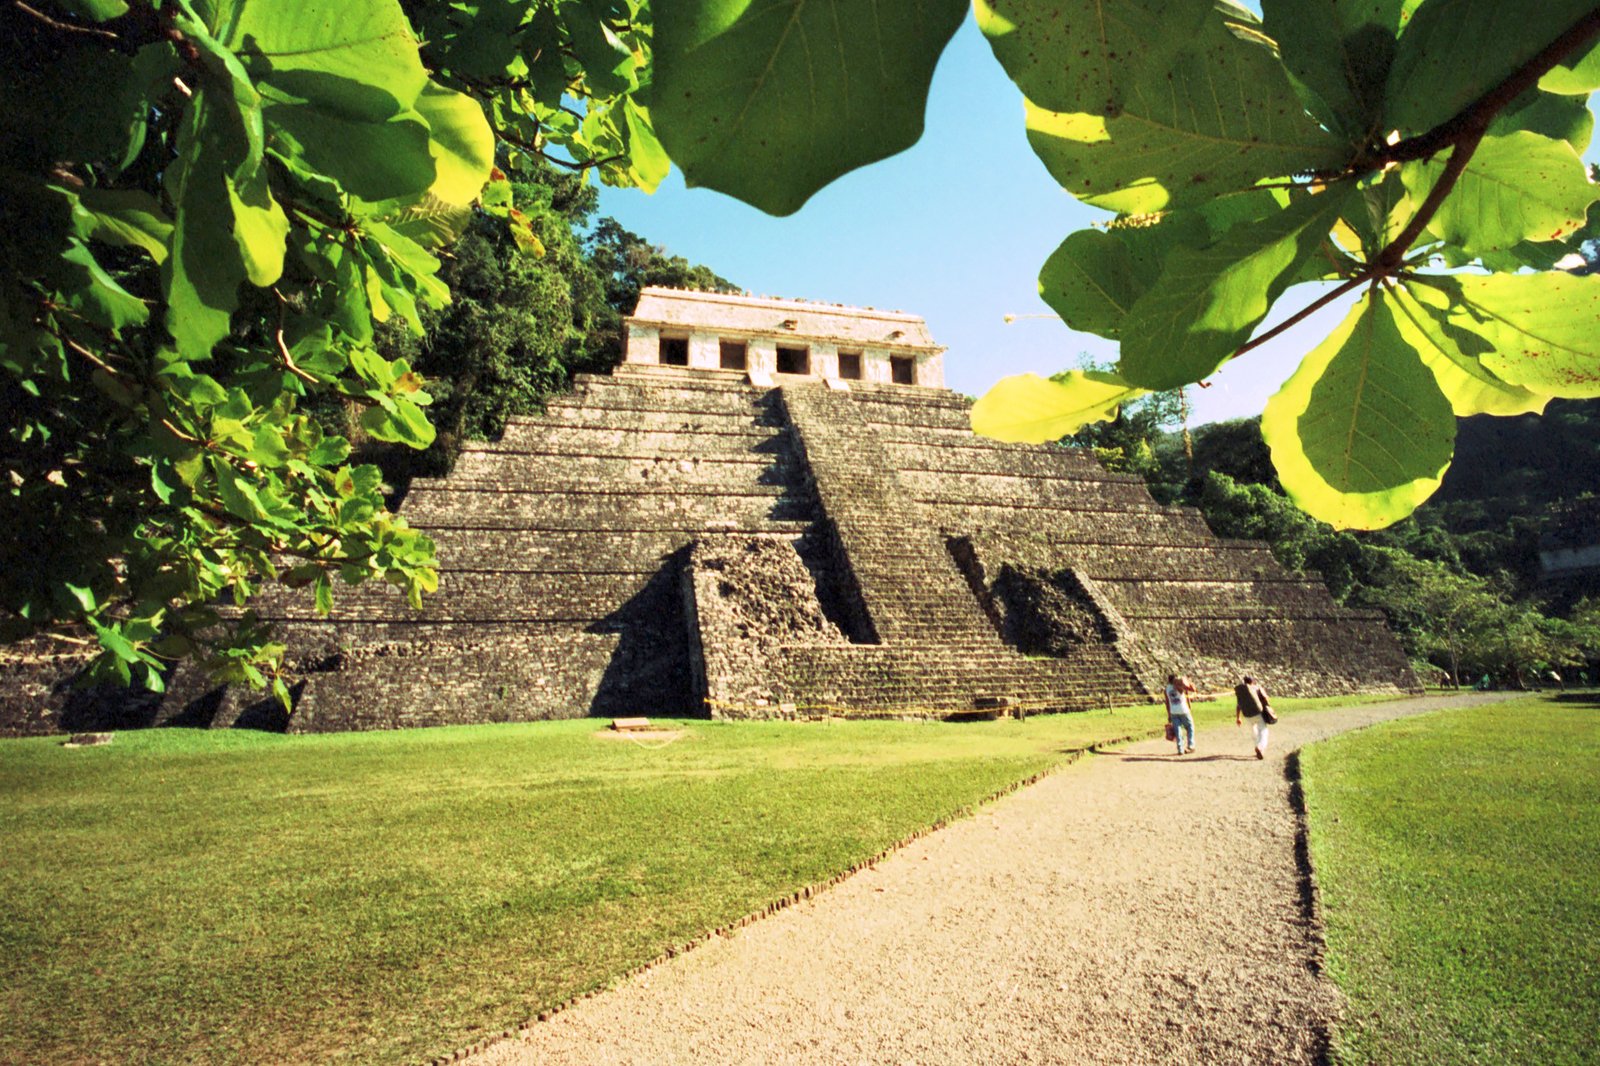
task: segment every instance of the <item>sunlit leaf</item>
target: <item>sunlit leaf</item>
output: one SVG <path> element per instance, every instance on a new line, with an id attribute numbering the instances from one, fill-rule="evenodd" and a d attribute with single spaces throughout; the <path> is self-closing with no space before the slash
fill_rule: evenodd
<path id="1" fill-rule="evenodd" d="M 1500 83 L 1569 28 L 1593 12 L 1593 0 L 1540 0 L 1536 3 L 1508 3 L 1503 0 L 1430 0 L 1420 6 L 1400 37 L 1386 90 L 1388 122 L 1406 133 L 1422 133 L 1456 115 Z"/>
<path id="2" fill-rule="evenodd" d="M 1593 137 L 1594 117 L 1584 98 L 1534 91 L 1525 94 L 1494 118 L 1486 132 L 1491 136 L 1500 136 L 1523 130 L 1568 143 L 1576 153 L 1584 153 Z"/>
<path id="3" fill-rule="evenodd" d="M 1059 183 L 1073 195 L 1093 205 L 1123 212 L 1146 212 L 1205 201 L 1222 193 L 1241 192 L 1263 179 L 1341 167 L 1352 150 L 1309 117 L 1295 97 L 1281 63 L 1265 43 L 1236 35 L 1218 14 L 1208 21 L 1202 33 L 1165 68 L 1152 68 L 1127 95 L 1122 112 L 1117 117 L 1052 111 L 1028 102 L 1026 115 L 1030 145 Z"/>
<path id="4" fill-rule="evenodd" d="M 1034 443 L 1045 443 L 1073 433 L 1088 423 L 1113 419 L 1120 405 L 1144 395 L 1146 391 L 1132 386 L 1114 373 L 1071 371 L 1054 380 L 1032 374 L 1004 377 L 977 401 L 970 414 L 973 432 L 1004 441 Z"/>
<path id="5" fill-rule="evenodd" d="M 74 208 L 74 227 L 79 236 L 119 246 L 142 248 L 159 264 L 165 260 L 173 224 L 154 197 L 144 191 L 97 188 L 86 188 L 76 192 Z"/>
<path id="6" fill-rule="evenodd" d="M 910 147 L 921 135 L 927 90 L 937 58 L 967 12 L 964 0 L 839 0 L 825 5 L 796 0 L 682 0 L 656 20 L 651 113 L 655 131 L 690 184 L 723 191 L 774 215 L 796 212 L 813 193 L 842 174 Z"/>
<path id="7" fill-rule="evenodd" d="M 232 210 L 220 160 L 204 146 L 212 140 L 211 130 L 216 118 L 206 92 L 200 93 L 178 138 L 179 162 L 167 172 L 168 189 L 176 208 L 171 253 L 163 265 L 167 311 L 167 327 L 183 356 L 203 359 L 228 332 L 231 313 L 238 303 L 238 284 L 245 279 L 245 270 L 232 235 Z"/>
<path id="8" fill-rule="evenodd" d="M 1456 421 L 1450 403 L 1415 349 L 1402 336 L 1382 290 L 1370 292 L 1323 343 L 1310 353 L 1280 391 L 1269 400 L 1262 417 L 1261 429 L 1285 492 L 1306 512 L 1339 528 L 1381 529 L 1410 513 L 1438 488 L 1452 455 Z"/>
<path id="9" fill-rule="evenodd" d="M 263 172 L 258 170 L 242 187 L 237 187 L 231 177 L 224 178 L 233 216 L 233 235 L 249 281 L 258 286 L 271 286 L 281 275 L 289 223 L 284 211 L 272 196 Z"/>
<path id="10" fill-rule="evenodd" d="M 475 200 L 487 181 L 494 162 L 494 136 L 479 104 L 469 96 L 449 90 L 430 82 L 415 101 L 414 108 L 427 121 L 429 128 L 429 151 L 435 165 L 436 177 L 428 193 L 447 203 L 465 205 Z"/>
<path id="11" fill-rule="evenodd" d="M 1314 254 L 1350 197 L 1347 189 L 1305 197 L 1266 219 L 1233 227 L 1212 245 L 1199 249 L 1180 249 L 1171 254 L 1156 284 L 1138 298 L 1123 326 L 1121 356 L 1117 368 L 1129 382 L 1154 390 L 1178 387 L 1205 378 L 1250 337 L 1280 294 L 1294 281 L 1301 265 Z"/>
<path id="12" fill-rule="evenodd" d="M 1390 293 L 1396 325 L 1405 341 L 1414 347 L 1435 377 L 1459 418 L 1477 414 L 1508 415 L 1542 412 L 1550 397 L 1501 380 L 1486 368 L 1481 357 L 1489 349 L 1484 337 L 1449 324 L 1447 313 L 1450 301 L 1446 292 L 1432 286 L 1406 285 Z"/>
<path id="13" fill-rule="evenodd" d="M 1489 342 L 1481 360 L 1499 378 L 1538 393 L 1571 398 L 1586 398 L 1600 395 L 1600 275 L 1580 276 L 1554 270 L 1548 273 L 1486 276 L 1460 275 L 1450 280 L 1459 286 L 1460 298 L 1451 304 L 1451 322 L 1463 329 L 1479 333 Z"/>
<path id="14" fill-rule="evenodd" d="M 1558 241 L 1583 225 L 1589 205 L 1600 196 L 1600 186 L 1589 183 L 1584 165 L 1568 143 L 1522 131 L 1495 137 L 1485 136 L 1429 225 L 1434 232 L 1472 255 L 1507 249 L 1526 239 Z M 1447 166 L 1443 156 L 1404 164 L 1401 175 L 1413 202 L 1423 202 Z"/>
<path id="15" fill-rule="evenodd" d="M 1600 43 L 1596 43 L 1571 61 L 1559 65 L 1544 75 L 1539 82 L 1539 87 L 1548 92 L 1582 96 L 1600 88 Z"/>
<path id="16" fill-rule="evenodd" d="M 1113 116 L 1120 113 L 1141 69 L 1164 68 L 1172 55 L 1188 45 L 1214 7 L 1212 0 L 975 0 L 975 17 L 1003 68 L 1027 98 L 1046 110 Z"/>
<path id="17" fill-rule="evenodd" d="M 657 138 L 647 110 L 629 98 L 623 103 L 629 136 L 629 156 L 636 185 L 645 192 L 653 192 L 670 172 L 671 161 Z"/>

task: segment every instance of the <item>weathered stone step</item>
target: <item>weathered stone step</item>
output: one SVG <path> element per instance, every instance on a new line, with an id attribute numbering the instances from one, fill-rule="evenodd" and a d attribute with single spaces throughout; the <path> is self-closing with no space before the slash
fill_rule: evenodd
<path id="1" fill-rule="evenodd" d="M 1065 449 L 1040 449 L 1031 453 L 997 452 L 990 449 L 958 449 L 905 442 L 888 442 L 886 446 L 902 479 L 909 472 L 955 477 L 998 477 L 1068 483 L 1092 491 L 1101 485 L 1143 487 L 1143 480 L 1136 476 L 1108 472 Z"/>
<path id="2" fill-rule="evenodd" d="M 401 511 L 408 521 L 425 530 L 431 527 L 581 529 L 616 527 L 706 529 L 723 523 L 739 528 L 786 521 L 809 522 L 816 512 L 809 498 L 787 495 L 777 486 L 754 486 L 746 493 L 714 492 L 695 494 L 680 491 L 644 494 L 535 492 L 412 491 Z"/>
<path id="3" fill-rule="evenodd" d="M 555 486 L 607 485 L 653 487 L 676 484 L 696 489 L 712 486 L 734 489 L 753 484 L 782 484 L 801 480 L 805 468 L 786 452 L 734 454 L 700 457 L 662 455 L 650 456 L 601 456 L 574 454 L 530 455 L 516 462 L 505 462 L 503 457 L 474 453 L 461 456 L 446 483 L 467 488 L 493 488 L 522 489 Z"/>
<path id="4" fill-rule="evenodd" d="M 468 450 L 511 455 L 542 454 L 552 451 L 601 456 L 611 454 L 659 454 L 665 456 L 741 454 L 779 447 L 780 430 L 772 427 L 751 427 L 712 430 L 690 426 L 629 426 L 608 428 L 599 426 L 537 426 L 509 424 L 500 442 L 475 442 Z"/>
<path id="5" fill-rule="evenodd" d="M 579 565 L 608 569 L 647 568 L 664 566 L 669 556 L 687 546 L 703 529 L 622 528 L 613 523 L 610 528 L 529 529 L 429 527 L 428 534 L 434 541 L 441 564 L 452 569 L 490 569 L 497 566 L 528 571 L 551 571 Z M 775 536 L 798 542 L 810 528 L 808 522 L 763 522 L 744 525 L 737 532 Z"/>
<path id="6" fill-rule="evenodd" d="M 400 614 L 418 621 L 497 623 L 530 622 L 566 622 L 590 624 L 626 614 L 639 597 L 653 598 L 651 610 L 676 607 L 678 594 L 675 574 L 659 569 L 643 571 L 608 571 L 596 569 L 582 574 L 577 581 L 572 574 L 501 571 L 442 571 L 437 593 L 424 598 L 420 612 L 407 607 L 399 590 L 380 583 L 369 583 L 336 596 L 332 621 L 377 620 Z M 317 620 L 313 605 L 305 596 L 277 603 L 271 617 L 279 619 Z"/>

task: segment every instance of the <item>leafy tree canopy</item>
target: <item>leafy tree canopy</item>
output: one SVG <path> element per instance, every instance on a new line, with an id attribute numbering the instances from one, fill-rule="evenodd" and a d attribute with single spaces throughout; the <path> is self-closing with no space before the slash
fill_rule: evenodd
<path id="1" fill-rule="evenodd" d="M 1378 528 L 1400 519 L 1436 490 L 1452 456 L 1456 416 L 1540 411 L 1550 398 L 1600 396 L 1600 281 L 1551 268 L 1597 234 L 1599 191 L 1579 158 L 1591 135 L 1587 95 L 1600 84 L 1600 7 L 1591 0 L 1506 4 L 1496 0 L 1263 0 L 1261 17 L 1225 0 L 976 0 L 976 17 L 997 58 L 1024 95 L 1029 143 L 1064 190 L 1114 215 L 1103 228 L 1069 235 L 1040 271 L 1040 292 L 1070 325 L 1120 342 L 1116 370 L 1003 381 L 973 412 L 977 430 L 1012 440 L 1054 440 L 1144 394 L 1199 381 L 1346 293 L 1360 300 L 1268 403 L 1261 425 L 1283 488 L 1305 510 L 1340 527 Z M 888 23 L 874 0 L 753 5 L 746 0 L 687 0 L 657 22 L 654 97 L 660 137 L 691 183 L 709 184 L 774 212 L 791 212 L 828 179 L 914 142 L 933 65 L 964 13 L 964 0 L 917 0 L 896 6 Z M 1268 331 L 1257 330 L 1288 291 L 1312 285 L 1317 295 Z"/>
<path id="2" fill-rule="evenodd" d="M 434 438 L 428 387 L 410 358 L 382 354 L 377 331 L 390 322 L 415 334 L 452 299 L 440 258 L 481 212 L 531 254 L 543 243 L 510 181 L 541 159 L 651 189 L 676 159 L 688 179 L 785 213 L 838 174 L 901 150 L 918 138 L 930 74 L 967 9 L 966 0 L 679 1 L 654 14 L 643 0 L 499 0 L 447 5 L 404 0 L 36 0 L 0 7 L 0 376 L 5 472 L 0 518 L 14 534 L 0 579 L 0 622 L 8 636 L 45 631 L 98 645 L 102 674 L 159 686 L 163 663 L 194 655 L 228 678 L 266 683 L 282 650 L 243 619 L 221 620 L 210 605 L 223 595 L 243 602 L 266 579 L 304 585 L 326 611 L 336 581 L 389 580 L 417 598 L 436 582 L 432 545 L 384 509 L 377 470 L 348 462 L 349 442 L 315 415 L 327 401 L 355 410 L 368 437 L 421 449 Z M 1578 158 L 1591 134 L 1586 98 L 1600 83 L 1600 7 L 1591 0 L 1263 0 L 1262 18 L 1223 0 L 976 0 L 976 19 L 1026 100 L 1027 135 L 1041 161 L 1071 194 L 1113 214 L 1106 227 L 1068 236 L 1040 273 L 1041 291 L 1069 324 L 1121 342 L 1116 369 L 1002 383 L 974 411 L 977 429 L 1018 439 L 1054 439 L 1145 394 L 1198 381 L 1281 331 L 1257 329 L 1289 289 L 1319 288 L 1285 325 L 1348 293 L 1360 301 L 1268 404 L 1261 424 L 1281 484 L 1302 508 L 1339 526 L 1377 527 L 1400 519 L 1436 488 L 1452 456 L 1457 415 L 1539 412 L 1551 398 L 1600 396 L 1599 279 L 1552 269 L 1591 237 L 1596 190 Z M 481 250 L 462 252 L 462 286 Z"/>
<path id="3" fill-rule="evenodd" d="M 0 6 L 0 437 L 4 468 L 0 522 L 8 533 L 0 581 L 0 636 L 40 633 L 100 648 L 98 676 L 160 687 L 166 663 L 192 656 L 226 679 L 283 688 L 280 647 L 245 615 L 219 615 L 219 597 L 244 604 L 264 580 L 304 586 L 326 612 L 337 583 L 378 579 L 401 585 L 414 602 L 437 583 L 433 545 L 385 509 L 377 468 L 349 463 L 350 441 L 328 428 L 327 407 L 352 409 L 364 437 L 421 449 L 434 440 L 430 393 L 413 360 L 380 352 L 382 329 L 416 333 L 452 302 L 439 257 L 470 227 L 479 243 L 494 226 L 530 254 L 543 250 L 536 224 L 508 179 L 548 161 L 650 188 L 668 169 L 639 96 L 650 73 L 650 11 L 638 0 L 402 4 L 393 0 L 44 0 Z M 475 299 L 497 284 L 553 315 L 560 296 L 538 277 L 482 278 L 483 247 L 468 245 L 451 269 Z M 464 334 L 487 326 L 469 304 L 448 327 Z M 492 418 L 492 412 L 450 411 L 452 421 Z"/>

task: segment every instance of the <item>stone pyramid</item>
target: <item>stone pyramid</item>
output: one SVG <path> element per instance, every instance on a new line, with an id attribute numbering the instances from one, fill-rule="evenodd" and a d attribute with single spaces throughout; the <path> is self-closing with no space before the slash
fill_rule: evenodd
<path id="1" fill-rule="evenodd" d="M 1337 607 L 1316 576 L 1286 572 L 1263 544 L 1215 538 L 1196 510 L 1156 505 L 1138 478 L 1109 473 L 1082 449 L 1002 444 L 971 434 L 968 401 L 942 387 L 942 354 L 916 316 L 796 301 L 647 289 L 629 326 L 627 361 L 610 376 L 584 376 L 541 415 L 513 420 L 500 441 L 468 444 L 450 477 L 412 483 L 400 512 L 437 541 L 441 586 L 417 613 L 383 588 L 347 591 L 327 621 L 292 599 L 264 611 L 285 625 L 303 673 L 291 729 L 335 730 L 603 715 L 787 716 L 826 713 L 917 715 L 1057 711 L 1125 704 L 1159 691 L 1167 671 L 1187 672 L 1204 690 L 1229 687 L 1246 671 L 1282 695 L 1412 690 L 1417 684 L 1380 615 Z M 229 698 L 205 712 L 222 725 L 243 702 Z"/>

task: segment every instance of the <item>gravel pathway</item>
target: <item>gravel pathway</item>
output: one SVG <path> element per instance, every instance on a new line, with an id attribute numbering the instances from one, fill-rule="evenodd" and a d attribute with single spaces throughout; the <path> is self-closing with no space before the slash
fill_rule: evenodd
<path id="1" fill-rule="evenodd" d="M 1318 966 L 1320 937 L 1309 914 L 1308 888 L 1296 856 L 1297 826 L 1285 756 L 1304 744 L 1354 728 L 1436 708 L 1505 697 L 1495 695 L 1410 700 L 1283 716 L 1264 763 L 1253 759 L 1250 727 L 1201 730 L 1196 754 L 1177 758 L 1165 742 L 1148 742 L 1093 756 L 908 847 L 813 899 L 686 953 L 474 1057 L 479 1066 L 710 1063 L 1316 1063 L 1341 1000 Z"/>

